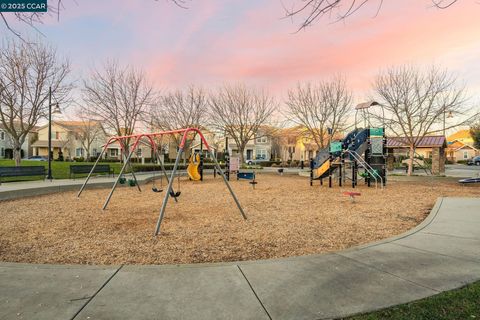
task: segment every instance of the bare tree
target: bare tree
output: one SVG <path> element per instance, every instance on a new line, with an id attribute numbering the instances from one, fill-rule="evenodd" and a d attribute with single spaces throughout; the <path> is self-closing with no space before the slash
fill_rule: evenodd
<path id="1" fill-rule="evenodd" d="M 72 85 L 67 83 L 67 77 L 70 71 L 69 60 L 59 58 L 55 48 L 40 44 L 28 44 L 23 41 L 5 41 L 0 53 L 0 122 L 12 139 L 15 163 L 19 167 L 21 160 L 21 148 L 30 131 L 35 127 L 39 120 L 48 114 L 49 87 L 56 102 L 65 102 Z"/>
<path id="2" fill-rule="evenodd" d="M 316 85 L 309 83 L 303 84 L 298 84 L 297 88 L 288 92 L 288 100 L 286 101 L 288 117 L 295 123 L 305 128 L 305 137 L 313 141 L 319 149 L 325 148 L 328 142 L 330 137 L 346 129 L 346 122 L 351 109 L 352 95 L 347 87 L 345 79 L 338 76 L 333 79 L 321 82 Z M 331 135 L 328 134 L 328 128 L 331 128 Z"/>
<path id="3" fill-rule="evenodd" d="M 274 100 L 264 91 L 247 88 L 245 85 L 239 85 L 231 86 L 225 85 L 215 94 L 211 95 L 209 102 L 210 109 L 209 116 L 209 122 L 211 127 L 233 139 L 239 151 L 242 164 L 244 161 L 244 152 L 247 144 L 250 140 L 254 139 L 262 127 L 268 123 L 277 106 Z"/>
<path id="4" fill-rule="evenodd" d="M 95 141 L 103 136 L 105 136 L 105 132 L 101 123 L 101 122 L 94 120 L 82 107 L 77 114 L 77 116 L 80 120 L 80 123 L 76 129 L 76 133 L 83 147 L 86 151 L 86 156 L 87 162 L 91 156 L 90 152 L 93 145 Z"/>
<path id="5" fill-rule="evenodd" d="M 125 135 L 131 135 L 134 131 L 142 118 L 148 110 L 154 104 L 155 95 L 153 87 L 148 82 L 144 72 L 128 66 L 123 68 L 119 67 L 117 63 L 113 62 L 108 62 L 104 65 L 103 70 L 94 69 L 89 80 L 84 80 L 83 99 L 88 108 L 86 112 L 90 115 L 92 120 L 100 121 L 106 130 L 118 136 Z M 128 150 L 130 144 L 130 140 L 126 139 L 123 146 L 124 150 Z"/>
<path id="6" fill-rule="evenodd" d="M 427 69 L 420 69 L 413 66 L 402 66 L 398 67 L 392 67 L 380 73 L 376 78 L 374 88 L 385 113 L 384 125 L 396 137 L 404 137 L 409 149 L 408 175 L 411 175 L 415 153 L 418 144 L 426 135 L 440 133 L 455 127 L 468 124 L 477 115 L 465 117 L 467 111 L 465 90 L 458 80 L 445 69 L 434 66 Z M 445 124 L 445 113 L 453 113 L 460 119 L 454 123 Z"/>
<path id="7" fill-rule="evenodd" d="M 202 88 L 198 88 L 192 85 L 184 91 L 180 90 L 175 91 L 162 96 L 158 100 L 157 104 L 152 107 L 150 113 L 150 126 L 166 131 L 189 127 L 200 128 L 205 125 L 208 107 L 207 94 Z M 180 144 L 182 136 L 178 135 L 172 135 L 173 142 L 177 148 Z M 185 147 L 187 151 L 195 136 L 188 137 Z M 187 156 L 187 152 L 183 155 Z"/>
<path id="8" fill-rule="evenodd" d="M 354 14 L 363 7 L 369 4 L 374 3 L 376 6 L 376 16 L 379 12 L 383 4 L 384 0 L 363 0 L 359 1 L 355 0 L 294 0 L 295 3 L 291 9 L 285 7 L 286 17 L 293 18 L 299 16 L 301 21 L 298 31 L 312 25 L 315 21 L 325 17 L 339 21 L 345 19 Z M 432 5 L 440 9 L 445 9 L 451 6 L 459 0 L 431 0 Z"/>

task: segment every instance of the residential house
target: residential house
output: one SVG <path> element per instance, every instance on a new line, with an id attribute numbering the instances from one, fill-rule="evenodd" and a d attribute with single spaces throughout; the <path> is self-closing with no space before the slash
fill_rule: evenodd
<path id="1" fill-rule="evenodd" d="M 245 161 L 252 160 L 273 160 L 279 156 L 279 152 L 276 147 L 276 137 L 273 133 L 277 129 L 266 126 L 260 128 L 256 134 L 252 139 L 248 141 L 243 154 Z M 229 154 L 233 156 L 238 156 L 239 151 L 234 139 L 232 137 L 228 137 L 228 146 L 229 147 L 225 148 L 225 138 L 221 139 L 218 144 L 219 151 L 220 150 L 228 149 Z"/>
<path id="2" fill-rule="evenodd" d="M 107 139 L 106 134 L 100 122 L 92 121 L 88 122 L 82 121 L 52 121 L 51 132 L 51 142 L 53 154 L 53 159 L 63 158 L 67 160 L 79 158 L 86 158 L 88 154 L 92 157 L 98 156 Z M 38 128 L 38 140 L 32 144 L 34 155 L 44 156 L 48 156 L 48 124 Z M 92 140 L 89 147 L 86 138 L 90 134 Z M 90 149 L 87 151 L 87 146 Z"/>
<path id="3" fill-rule="evenodd" d="M 460 130 L 455 133 L 447 137 L 446 157 L 448 161 L 455 163 L 459 161 L 465 161 L 474 157 L 475 156 L 480 154 L 480 150 L 476 149 L 474 146 L 474 142 L 473 138 L 470 133 L 470 130 Z"/>
<path id="4" fill-rule="evenodd" d="M 318 146 L 313 139 L 306 128 L 301 126 L 297 126 L 280 130 L 277 135 L 280 152 L 280 159 L 283 161 L 308 161 L 316 156 L 316 155 L 319 150 Z M 342 139 L 344 133 L 337 133 L 331 140 L 337 140 Z M 329 137 L 326 134 L 323 140 L 328 141 Z"/>
<path id="5" fill-rule="evenodd" d="M 2 125 L 0 125 L 0 159 L 13 159 L 13 145 L 12 138 Z M 36 130 L 34 130 L 28 134 L 27 137 L 21 147 L 21 158 L 29 158 L 32 154 L 32 150 L 31 146 L 32 142 L 36 137 Z"/>
<path id="6" fill-rule="evenodd" d="M 152 149 L 149 143 L 140 143 L 132 155 L 131 160 L 133 162 L 142 162 L 146 161 L 149 162 L 152 158 Z M 119 142 L 115 141 L 108 146 L 105 154 L 104 158 L 108 159 L 117 160 L 122 160 L 124 154 L 121 147 Z M 133 144 L 133 140 L 129 143 Z M 104 144 L 107 142 L 105 140 Z"/>
<path id="7" fill-rule="evenodd" d="M 214 153 L 216 155 L 217 155 L 218 145 L 221 144 L 221 140 L 223 140 L 217 138 L 215 133 L 209 130 L 204 128 L 205 129 L 201 129 L 201 131 L 205 139 L 209 145 L 209 146 Z M 211 156 L 205 153 L 206 149 L 204 145 L 202 145 L 200 136 L 197 134 L 194 139 L 190 146 L 190 153 L 200 152 L 201 148 L 208 159 Z"/>

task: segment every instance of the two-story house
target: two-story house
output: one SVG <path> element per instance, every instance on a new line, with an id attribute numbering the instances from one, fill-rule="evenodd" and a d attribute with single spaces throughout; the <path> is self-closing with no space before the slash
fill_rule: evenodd
<path id="1" fill-rule="evenodd" d="M 264 127 L 260 128 L 253 138 L 248 141 L 243 154 L 246 163 L 253 162 L 253 160 L 264 160 L 268 161 L 276 158 L 279 156 L 279 152 L 275 147 L 276 139 L 274 134 L 272 133 L 276 131 L 274 128 Z M 229 147 L 225 148 L 225 138 L 219 140 L 218 147 L 218 151 L 228 149 L 229 154 L 232 156 L 238 156 L 239 152 L 238 147 L 233 138 L 228 137 L 228 146 Z"/>
<path id="2" fill-rule="evenodd" d="M 13 159 L 13 145 L 12 138 L 2 125 L 0 125 L 0 159 Z M 27 158 L 32 155 L 31 144 L 32 140 L 34 140 L 36 136 L 35 130 L 34 130 L 28 134 L 26 139 L 21 148 L 21 158 Z"/>
<path id="3" fill-rule="evenodd" d="M 52 121 L 51 142 L 53 154 L 53 159 L 59 159 L 71 160 L 81 158 L 85 158 L 98 156 L 107 139 L 106 134 L 100 122 L 92 121 Z M 38 128 L 38 139 L 32 145 L 34 155 L 41 156 L 48 156 L 48 124 Z"/>

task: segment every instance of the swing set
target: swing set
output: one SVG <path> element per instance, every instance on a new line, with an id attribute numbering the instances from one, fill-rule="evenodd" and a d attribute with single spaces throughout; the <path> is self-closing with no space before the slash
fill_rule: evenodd
<path id="1" fill-rule="evenodd" d="M 243 218 L 248 219 L 242 208 L 213 152 L 200 130 L 196 128 L 181 129 L 154 133 L 150 133 L 111 137 L 104 146 L 102 150 L 85 181 L 78 192 L 77 197 L 80 197 L 97 165 L 99 161 L 107 151 L 108 146 L 115 142 L 119 142 L 123 156 L 124 162 L 120 172 L 116 179 L 104 204 L 102 210 L 106 209 L 117 186 L 126 169 L 127 165 L 129 166 L 134 180 L 140 193 L 141 189 L 138 183 L 130 162 L 132 156 L 140 144 L 150 145 L 160 163 L 162 173 L 168 182 L 167 190 L 164 197 L 155 229 L 155 235 L 159 234 L 162 220 L 163 220 L 168 200 L 171 196 L 177 202 L 181 192 L 179 189 L 175 192 L 173 188 L 173 184 L 180 160 L 184 150 L 187 138 L 190 133 L 198 134 L 206 149 L 210 154 L 214 162 L 216 169 L 222 177 Z M 173 169 L 169 177 L 165 169 L 163 162 L 159 156 L 157 144 L 154 139 L 161 139 L 167 135 L 183 135 L 178 149 Z M 163 181 L 159 190 L 155 184 L 155 175 L 153 179 L 152 191 L 158 193 L 163 192 Z M 134 141 L 128 151 L 125 146 L 127 141 Z M 180 187 L 180 178 L 178 175 L 178 187 Z"/>

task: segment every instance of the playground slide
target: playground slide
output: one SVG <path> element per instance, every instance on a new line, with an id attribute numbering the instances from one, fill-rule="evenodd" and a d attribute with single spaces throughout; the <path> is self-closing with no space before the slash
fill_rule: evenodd
<path id="1" fill-rule="evenodd" d="M 344 143 L 344 149 L 346 149 L 350 151 L 358 153 L 360 155 L 362 155 L 368 147 L 368 135 L 369 129 L 361 129 L 359 130 L 357 129 L 353 131 L 355 133 L 353 137 L 349 134 L 348 133 L 347 138 L 350 140 L 345 139 L 345 142 L 349 143 L 346 146 Z"/>
<path id="2" fill-rule="evenodd" d="M 187 173 L 190 179 L 195 181 L 199 181 L 201 178 L 200 174 L 198 170 L 198 167 L 200 163 L 200 155 L 198 154 L 194 154 L 196 155 L 192 155 L 190 158 L 189 164 L 187 168 Z M 195 156 L 195 161 L 193 160 L 193 156 Z"/>
<path id="3" fill-rule="evenodd" d="M 330 163 L 329 161 L 325 161 L 320 167 L 313 169 L 313 179 L 318 179 L 326 177 L 329 173 Z M 332 168 L 333 169 L 336 167 Z"/>
<path id="4" fill-rule="evenodd" d="M 363 154 L 368 146 L 367 139 L 368 141 L 368 129 L 355 129 L 346 135 L 346 136 L 342 142 L 343 144 L 343 149 L 346 149 L 350 151 L 353 151 L 359 154 Z M 330 165 L 328 160 L 330 155 L 329 151 L 329 147 L 328 147 L 319 151 L 319 152 L 314 160 L 313 167 L 313 179 L 317 179 L 322 178 L 328 176 Z M 337 168 L 333 167 L 331 173 Z"/>

